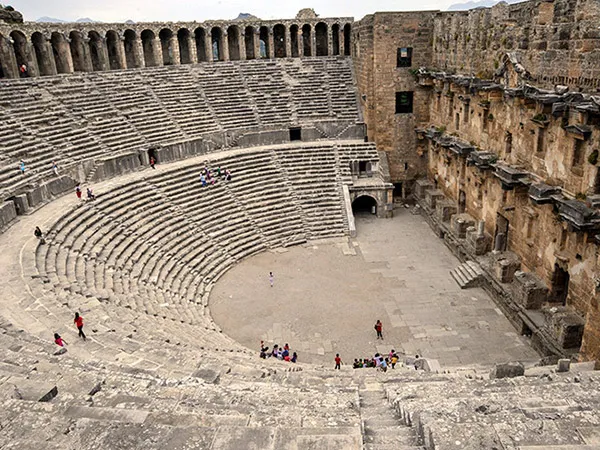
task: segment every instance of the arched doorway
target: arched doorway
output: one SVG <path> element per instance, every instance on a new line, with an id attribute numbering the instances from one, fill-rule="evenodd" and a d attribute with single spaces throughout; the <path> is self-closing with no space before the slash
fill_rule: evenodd
<path id="1" fill-rule="evenodd" d="M 312 56 L 311 49 L 311 29 L 310 25 L 306 24 L 302 27 L 302 37 L 303 55 L 306 56 Z"/>
<path id="2" fill-rule="evenodd" d="M 28 42 L 24 34 L 18 31 L 14 31 L 9 34 L 13 41 L 13 49 L 17 64 L 17 67 L 21 67 L 22 65 L 26 65 L 29 69 L 31 71 L 29 60 Z"/>
<path id="3" fill-rule="evenodd" d="M 83 38 L 80 32 L 76 31 L 72 31 L 69 35 L 70 42 L 69 44 L 73 66 L 73 70 L 76 72 L 83 72 L 87 71 L 85 60 L 85 50 Z"/>
<path id="4" fill-rule="evenodd" d="M 267 27 L 261 26 L 259 32 L 260 55 L 261 58 L 269 58 L 269 31 Z"/>
<path id="5" fill-rule="evenodd" d="M 196 47 L 197 55 L 198 62 L 203 62 L 207 61 L 206 42 L 206 33 L 203 28 L 199 27 L 194 31 Z"/>
<path id="6" fill-rule="evenodd" d="M 238 26 L 233 25 L 228 28 L 227 32 L 227 36 L 229 55 L 229 60 L 240 60 L 240 32 Z"/>
<path id="7" fill-rule="evenodd" d="M 39 71 L 41 76 L 48 75 L 52 75 L 55 73 L 53 69 L 53 56 L 49 55 L 47 50 L 46 39 L 40 32 L 34 32 L 31 39 L 33 46 Z"/>
<path id="8" fill-rule="evenodd" d="M 351 26 L 350 24 L 346 24 L 343 29 L 344 35 L 344 55 L 346 56 L 350 56 L 351 54 Z"/>
<path id="9" fill-rule="evenodd" d="M 340 32 L 340 28 L 338 24 L 334 24 L 333 26 L 332 24 L 332 55 L 336 56 L 340 54 L 340 43 L 339 38 Z"/>
<path id="10" fill-rule="evenodd" d="M 375 198 L 369 195 L 359 195 L 352 203 L 352 211 L 355 216 L 367 216 L 377 214 L 377 202 Z"/>
<path id="11" fill-rule="evenodd" d="M 251 26 L 246 26 L 244 33 L 244 38 L 246 54 L 246 59 L 248 60 L 256 58 L 255 51 L 255 29 Z"/>
<path id="12" fill-rule="evenodd" d="M 290 28 L 290 34 L 291 52 L 291 56 L 293 57 L 297 57 L 299 56 L 298 37 L 299 29 L 297 25 L 292 25 Z"/>
<path id="13" fill-rule="evenodd" d="M 54 59 L 57 71 L 57 73 L 71 73 L 71 65 L 69 60 L 70 54 L 70 49 L 69 44 L 63 34 L 57 32 L 53 32 L 51 36 L 51 42 Z"/>
<path id="14" fill-rule="evenodd" d="M 101 36 L 95 31 L 91 31 L 88 33 L 89 41 L 89 45 L 93 71 L 102 71 L 106 69 L 105 65 L 104 56 L 104 51 L 103 40 Z"/>
<path id="15" fill-rule="evenodd" d="M 549 301 L 553 303 L 559 303 L 563 305 L 566 305 L 568 294 L 570 277 L 569 273 L 557 264 L 555 264 L 554 271 L 552 278 L 552 283 Z"/>
<path id="16" fill-rule="evenodd" d="M 121 52 L 119 46 L 121 45 L 121 41 L 119 36 L 117 32 L 113 30 L 109 30 L 106 35 L 107 50 L 108 54 L 109 64 L 111 70 L 116 70 L 123 69 L 121 61 Z"/>
<path id="17" fill-rule="evenodd" d="M 190 64 L 193 62 L 189 44 L 190 40 L 190 33 L 188 29 L 183 28 L 178 30 L 177 35 L 179 50 L 180 60 L 181 64 Z"/>
<path id="18" fill-rule="evenodd" d="M 278 24 L 273 28 L 274 46 L 274 56 L 277 58 L 282 58 L 286 57 L 286 32 L 284 25 Z"/>
<path id="19" fill-rule="evenodd" d="M 136 41 L 137 43 L 137 37 L 136 32 L 128 28 L 124 33 L 124 47 L 126 63 L 128 68 L 136 68 L 140 66 L 138 62 L 137 49 Z"/>
<path id="20" fill-rule="evenodd" d="M 173 32 L 169 29 L 164 28 L 159 33 L 159 37 L 161 45 L 162 55 L 162 61 L 164 66 L 176 64 L 175 57 L 173 45 Z"/>
<path id="21" fill-rule="evenodd" d="M 320 22 L 315 26 L 316 46 L 316 56 L 328 56 L 328 37 L 327 35 L 328 31 L 327 26 L 324 22 Z"/>
<path id="22" fill-rule="evenodd" d="M 141 35 L 142 43 L 145 65 L 147 67 L 153 67 L 158 65 L 155 54 L 154 49 L 154 45 L 155 35 L 153 31 L 147 29 L 142 31 Z"/>
<path id="23" fill-rule="evenodd" d="M 211 31 L 211 41 L 213 60 L 216 61 L 220 61 L 224 60 L 223 57 L 223 51 L 222 32 L 220 28 L 214 27 Z"/>

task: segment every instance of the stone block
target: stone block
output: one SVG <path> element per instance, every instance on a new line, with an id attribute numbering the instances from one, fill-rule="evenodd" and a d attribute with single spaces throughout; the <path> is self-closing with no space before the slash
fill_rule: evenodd
<path id="1" fill-rule="evenodd" d="M 475 220 L 468 214 L 464 213 L 452 216 L 451 221 L 451 229 L 454 235 L 459 238 L 466 238 L 467 228 L 475 226 Z"/>
<path id="2" fill-rule="evenodd" d="M 559 346 L 564 349 L 579 348 L 581 345 L 585 323 L 584 319 L 574 312 L 569 310 L 564 310 L 551 314 L 550 321 L 550 326 Z"/>
<path id="3" fill-rule="evenodd" d="M 437 202 L 436 208 L 436 212 L 438 219 L 442 222 L 446 222 L 450 221 L 452 215 L 456 214 L 457 210 L 456 204 L 450 200 L 442 200 Z"/>
<path id="4" fill-rule="evenodd" d="M 425 199 L 427 204 L 431 209 L 435 209 L 438 201 L 442 201 L 446 198 L 441 190 L 433 189 L 435 190 L 427 190 L 425 194 Z"/>
<path id="5" fill-rule="evenodd" d="M 490 379 L 507 378 L 522 376 L 524 375 L 525 369 L 522 363 L 518 362 L 510 362 L 504 363 L 496 364 L 494 368 L 490 371 Z"/>
<path id="6" fill-rule="evenodd" d="M 547 301 L 548 293 L 549 291 L 544 282 L 534 274 L 529 272 L 516 271 L 514 275 L 514 279 L 516 283 L 518 295 L 516 298 L 517 302 L 527 309 L 540 309 L 543 303 Z"/>
<path id="7" fill-rule="evenodd" d="M 74 189 L 76 184 L 75 180 L 68 176 L 62 176 L 51 180 L 44 184 L 47 186 L 47 191 L 53 196 L 57 196 Z"/>
<path id="8" fill-rule="evenodd" d="M 15 206 L 16 212 L 18 215 L 22 215 L 27 214 L 30 208 L 30 204 L 29 203 L 27 194 L 19 194 L 14 197 L 13 200 Z"/>
<path id="9" fill-rule="evenodd" d="M 6 226 L 11 222 L 17 217 L 17 212 L 16 207 L 14 201 L 7 201 L 0 204 L 0 230 Z"/>
<path id="10" fill-rule="evenodd" d="M 494 267 L 496 278 L 502 283 L 511 283 L 514 279 L 515 272 L 520 269 L 521 264 L 518 259 L 506 258 L 500 258 L 495 262 Z"/>
<path id="11" fill-rule="evenodd" d="M 571 363 L 570 359 L 559 359 L 558 361 L 557 372 L 561 373 L 564 372 L 569 372 L 570 368 L 570 363 Z"/>
<path id="12" fill-rule="evenodd" d="M 486 253 L 490 250 L 491 246 L 492 238 L 487 233 L 479 234 L 479 231 L 475 227 L 471 226 L 467 228 L 465 235 L 467 242 L 467 246 L 473 254 L 478 255 L 482 255 Z"/>
<path id="13" fill-rule="evenodd" d="M 434 188 L 434 185 L 429 180 L 425 179 L 420 179 L 415 182 L 414 192 L 416 197 L 420 199 L 424 199 L 425 197 L 425 192 Z"/>
<path id="14" fill-rule="evenodd" d="M 26 194 L 29 207 L 35 207 L 47 201 L 50 196 L 48 192 L 48 189 L 46 185 L 41 185 L 36 187 L 29 190 Z"/>

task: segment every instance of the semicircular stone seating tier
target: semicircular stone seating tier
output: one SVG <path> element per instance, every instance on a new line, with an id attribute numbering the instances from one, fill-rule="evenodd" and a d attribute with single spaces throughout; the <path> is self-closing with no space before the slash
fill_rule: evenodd
<path id="1" fill-rule="evenodd" d="M 51 175 L 52 161 L 57 161 L 62 171 L 83 161 L 161 146 L 204 138 L 209 139 L 213 133 L 254 131 L 303 125 L 314 125 L 322 121 L 334 121 L 352 124 L 360 121 L 351 59 L 346 58 L 324 57 L 292 60 L 255 60 L 87 73 L 0 81 L 0 190 L 13 187 L 16 182 L 31 182 L 31 176 Z M 23 177 L 17 167 L 21 158 L 26 161 L 27 177 Z"/>
<path id="2" fill-rule="evenodd" d="M 348 160 L 361 158 L 378 159 L 374 144 L 357 141 L 319 142 L 255 148 L 217 153 L 173 169 L 140 172 L 102 192 L 95 201 L 81 203 L 64 213 L 47 232 L 47 244 L 37 246 L 35 256 L 38 275 L 34 281 L 40 283 L 45 294 L 56 296 L 59 303 L 76 297 L 122 308 L 187 326 L 202 327 L 209 332 L 195 344 L 217 349 L 242 348 L 218 330 L 208 314 L 208 299 L 212 286 L 228 268 L 245 258 L 262 251 L 303 243 L 309 240 L 347 235 L 348 227 L 341 184 L 350 177 Z M 214 171 L 217 167 L 231 171 L 233 179 L 229 183 L 219 179 L 214 185 L 202 187 L 199 175 L 206 163 Z"/>

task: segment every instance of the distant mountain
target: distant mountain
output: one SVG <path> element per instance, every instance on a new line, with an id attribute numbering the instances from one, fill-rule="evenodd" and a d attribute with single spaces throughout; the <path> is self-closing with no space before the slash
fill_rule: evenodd
<path id="1" fill-rule="evenodd" d="M 66 23 L 66 21 L 60 19 L 44 16 L 36 20 L 36 22 L 43 23 Z"/>
<path id="2" fill-rule="evenodd" d="M 41 23 L 69 23 L 69 21 L 67 21 L 60 19 L 44 16 L 36 20 L 36 22 Z M 77 23 L 100 23 L 97 21 L 93 20 L 89 18 L 81 18 L 74 21 Z"/>
<path id="3" fill-rule="evenodd" d="M 236 19 L 233 20 L 253 20 L 258 19 L 257 17 L 251 14 L 247 13 L 240 13 Z"/>
<path id="4" fill-rule="evenodd" d="M 458 3 L 450 5 L 447 9 L 447 11 L 463 11 L 477 8 L 486 7 L 491 7 L 500 2 L 500 0 L 478 0 L 476 1 L 470 1 L 463 3 Z M 511 4 L 520 2 L 525 0 L 505 0 L 505 2 Z"/>

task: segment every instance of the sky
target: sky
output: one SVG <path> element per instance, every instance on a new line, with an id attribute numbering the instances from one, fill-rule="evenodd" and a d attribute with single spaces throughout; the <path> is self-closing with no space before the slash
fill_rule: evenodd
<path id="1" fill-rule="evenodd" d="M 212 19 L 231 20 L 241 12 L 252 14 L 262 19 L 292 19 L 301 8 L 313 8 L 322 17 L 353 17 L 357 20 L 368 14 L 378 11 L 400 11 L 438 9 L 445 10 L 451 3 L 459 3 L 465 0 L 423 0 L 416 2 L 412 0 L 315 0 L 254 0 L 250 2 L 241 0 L 198 0 L 194 1 L 184 0 L 0 0 L 1 3 L 10 4 L 23 14 L 26 21 L 34 21 L 43 16 L 73 21 L 85 17 L 104 22 L 123 22 L 130 19 L 136 22 L 153 21 L 165 22 L 170 21 L 202 21 Z"/>

